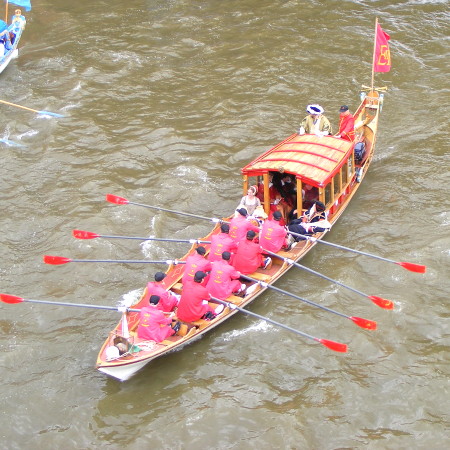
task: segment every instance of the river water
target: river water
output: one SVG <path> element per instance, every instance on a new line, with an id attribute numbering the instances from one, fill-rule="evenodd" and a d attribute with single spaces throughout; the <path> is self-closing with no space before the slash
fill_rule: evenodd
<path id="1" fill-rule="evenodd" d="M 206 235 L 210 224 L 134 206 L 115 206 L 103 201 L 108 192 L 131 200 L 214 218 L 230 214 L 241 195 L 240 167 L 296 130 L 308 103 L 320 103 L 336 129 L 340 104 L 358 107 L 360 84 L 370 84 L 375 17 L 391 37 L 392 71 L 375 77 L 376 85 L 389 87 L 380 121 L 376 155 L 368 174 L 348 209 L 327 237 L 329 241 L 388 258 L 428 265 L 427 274 L 411 273 L 394 264 L 319 245 L 302 261 L 309 267 L 364 292 L 394 300 L 395 311 L 381 310 L 365 298 L 294 268 L 276 286 L 350 315 L 378 321 L 378 331 L 366 331 L 344 319 L 268 291 L 252 304 L 251 310 L 318 337 L 348 343 L 348 354 L 335 353 L 310 341 L 244 316 L 236 316 L 187 348 L 155 361 L 123 384 L 94 370 L 98 348 L 120 317 L 116 312 L 25 303 L 0 306 L 1 449 L 96 448 L 169 449 L 441 449 L 448 448 L 449 416 L 448 358 L 449 228 L 448 65 L 449 1 L 437 0 L 326 0 L 203 0 L 67 1 L 34 0 L 17 59 L 1 74 L 2 99 L 35 109 L 65 114 L 64 118 L 47 117 L 1 104 L 3 137 L 21 143 L 23 147 L 1 145 L 0 292 L 33 299 L 111 306 L 139 292 L 160 266 L 74 263 L 56 267 L 42 264 L 44 253 L 82 259 L 168 259 L 185 254 L 186 244 L 145 245 L 123 240 L 76 241 L 70 234 L 76 228 L 112 235 L 190 238 Z"/>

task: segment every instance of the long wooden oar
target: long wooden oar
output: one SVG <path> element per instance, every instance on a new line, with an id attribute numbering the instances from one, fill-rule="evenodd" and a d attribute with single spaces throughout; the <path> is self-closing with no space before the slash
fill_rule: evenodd
<path id="1" fill-rule="evenodd" d="M 273 320 L 263 316 L 259 315 L 248 310 L 242 308 L 232 303 L 224 301 L 214 297 L 211 298 L 215 301 L 229 307 L 231 309 L 236 309 L 241 312 L 248 315 L 252 316 L 276 326 L 287 330 L 295 333 L 299 335 L 313 340 L 321 344 L 334 351 L 339 352 L 347 352 L 347 345 L 342 343 L 324 339 L 321 339 L 316 337 L 292 328 L 279 322 Z"/>
<path id="2" fill-rule="evenodd" d="M 173 265 L 182 264 L 186 264 L 186 261 L 170 260 L 163 261 L 143 260 L 102 260 L 74 259 L 63 257 L 58 256 L 44 255 L 43 259 L 45 264 L 56 265 L 60 265 L 69 263 L 74 262 L 84 262 L 107 263 L 139 263 L 162 264 Z"/>
<path id="3" fill-rule="evenodd" d="M 323 339 L 320 339 L 297 330 L 267 318 L 243 309 L 230 303 L 218 299 L 212 298 L 216 301 L 230 307 L 230 309 L 237 309 L 242 312 L 248 314 L 275 325 L 305 337 L 312 339 L 337 352 L 347 352 L 347 345 L 340 343 Z M 124 313 L 123 308 L 119 308 L 87 304 L 83 304 L 59 302 L 29 299 L 25 299 L 7 294 L 0 294 L 0 300 L 5 303 L 10 304 L 16 304 L 24 302 L 63 306 L 80 307 L 97 309 L 112 310 Z M 125 312 L 140 312 L 140 309 L 125 308 Z"/>
<path id="4" fill-rule="evenodd" d="M 289 234 L 300 238 L 304 240 L 309 240 L 312 242 L 317 242 L 344 250 L 350 251 L 358 254 L 370 257 L 387 262 L 393 263 L 402 267 L 412 272 L 421 273 L 426 273 L 426 266 L 407 262 L 398 262 L 372 254 L 360 251 L 350 248 L 336 244 L 332 243 L 328 241 L 321 240 L 311 236 L 307 236 L 293 232 L 289 231 Z"/>
<path id="5" fill-rule="evenodd" d="M 216 223 L 224 221 L 216 218 L 210 218 L 202 216 L 189 213 L 172 210 L 156 206 L 142 204 L 130 201 L 125 198 L 121 197 L 111 194 L 106 194 L 106 200 L 111 203 L 118 204 L 118 205 L 131 204 L 148 208 L 180 215 L 196 218 L 209 221 Z"/>
<path id="6" fill-rule="evenodd" d="M 64 115 L 43 110 L 41 111 L 37 110 L 27 107 L 13 103 L 5 101 L 6 100 L 0 100 L 0 104 L 1 103 L 19 108 L 37 113 L 39 114 L 52 116 L 57 117 L 64 117 Z"/>
<path id="7" fill-rule="evenodd" d="M 146 241 L 154 241 L 171 242 L 197 244 L 210 244 L 212 241 L 207 241 L 192 239 L 187 240 L 177 239 L 159 238 L 139 237 L 135 237 L 112 235 L 102 235 L 95 233 L 87 231 L 81 230 L 73 230 L 73 236 L 78 239 L 82 239 L 85 240 L 98 238 L 115 239 L 128 239 Z"/>
<path id="8" fill-rule="evenodd" d="M 318 304 L 281 289 L 262 281 L 257 280 L 246 275 L 241 274 L 240 277 L 259 284 L 264 287 L 269 288 L 286 295 L 316 307 L 340 316 L 348 319 L 352 321 L 357 325 L 362 328 L 373 330 L 377 329 L 377 322 L 358 317 L 350 316 L 339 312 L 324 306 Z"/>
<path id="9" fill-rule="evenodd" d="M 50 301 L 39 300 L 25 299 L 16 296 L 5 294 L 0 294 L 0 300 L 5 303 L 11 304 L 15 304 L 25 302 L 45 304 L 61 306 L 65 306 L 80 307 L 96 309 L 112 310 L 120 312 L 123 312 L 122 308 L 123 309 L 128 312 L 128 311 L 135 312 L 140 312 L 140 309 L 135 309 L 115 307 L 94 305 L 92 304 L 84 304 L 70 303 Z"/>
<path id="10" fill-rule="evenodd" d="M 264 252 L 280 259 L 281 259 L 291 265 L 293 265 L 302 269 L 325 279 L 339 285 L 360 295 L 370 299 L 373 303 L 382 308 L 390 310 L 394 309 L 394 304 L 392 301 L 376 296 L 372 295 L 368 295 L 358 290 L 326 276 L 322 274 L 296 262 L 288 258 L 283 257 L 275 253 L 271 252 L 265 249 Z"/>

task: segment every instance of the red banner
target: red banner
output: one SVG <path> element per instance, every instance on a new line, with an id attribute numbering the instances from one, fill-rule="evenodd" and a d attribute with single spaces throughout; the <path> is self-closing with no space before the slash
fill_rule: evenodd
<path id="1" fill-rule="evenodd" d="M 381 25 L 377 24 L 375 47 L 374 68 L 374 72 L 389 72 L 391 67 L 391 60 L 389 47 L 388 42 L 390 40 L 390 36 L 382 30 Z"/>

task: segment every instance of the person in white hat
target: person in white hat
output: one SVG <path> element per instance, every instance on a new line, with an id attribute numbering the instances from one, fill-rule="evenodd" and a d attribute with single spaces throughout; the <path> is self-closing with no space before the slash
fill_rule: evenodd
<path id="1" fill-rule="evenodd" d="M 320 105 L 316 104 L 311 104 L 307 106 L 306 110 L 309 114 L 303 120 L 300 125 L 300 128 L 298 133 L 299 135 L 310 134 L 314 134 L 318 136 L 324 136 L 332 134 L 332 130 L 331 125 L 328 119 L 323 115 L 324 109 Z"/>

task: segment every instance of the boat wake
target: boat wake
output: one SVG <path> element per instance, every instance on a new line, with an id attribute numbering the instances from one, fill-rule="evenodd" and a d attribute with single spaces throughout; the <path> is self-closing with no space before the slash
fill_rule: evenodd
<path id="1" fill-rule="evenodd" d="M 133 306 L 138 303 L 143 293 L 143 289 L 138 289 L 134 290 L 124 294 L 121 300 L 120 299 L 117 305 L 119 307 L 124 307 L 129 308 Z"/>
<path id="2" fill-rule="evenodd" d="M 238 330 L 234 330 L 228 333 L 223 336 L 223 340 L 227 342 L 250 333 L 256 333 L 269 331 L 274 331 L 274 327 L 269 324 L 265 322 L 261 321 L 250 326 L 244 329 Z"/>

